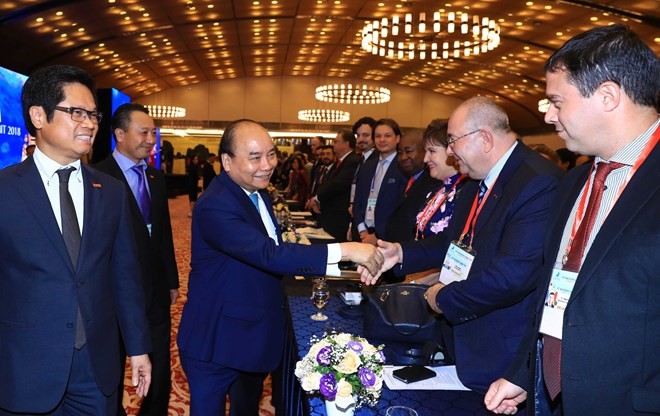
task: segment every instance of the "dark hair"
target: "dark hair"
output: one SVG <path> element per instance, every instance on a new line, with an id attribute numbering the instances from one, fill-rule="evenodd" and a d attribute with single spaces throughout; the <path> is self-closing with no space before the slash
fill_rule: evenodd
<path id="1" fill-rule="evenodd" d="M 251 123 L 264 127 L 259 123 L 250 119 L 240 119 L 230 123 L 225 130 L 220 141 L 218 153 L 221 155 L 226 154 L 233 158 L 235 155 L 234 151 L 235 147 L 236 132 L 239 127 L 243 124 L 247 123 Z"/>
<path id="2" fill-rule="evenodd" d="M 541 143 L 536 144 L 532 144 L 528 146 L 538 153 L 546 156 L 550 160 L 556 163 L 556 164 L 560 164 L 561 160 L 557 152 L 553 150 L 546 145 Z"/>
<path id="3" fill-rule="evenodd" d="M 311 139 L 316 138 L 319 140 L 320 144 L 320 146 L 322 146 L 326 144 L 326 140 L 325 137 L 321 136 L 315 136 Z M 311 140 L 310 141 L 311 143 Z"/>
<path id="4" fill-rule="evenodd" d="M 334 155 L 334 147 L 331 145 L 323 145 L 325 146 L 320 146 L 320 149 L 323 150 L 330 149 L 333 153 Z"/>
<path id="5" fill-rule="evenodd" d="M 566 148 L 561 148 L 556 150 L 556 152 L 562 163 L 568 163 L 568 169 L 575 167 L 575 163 L 577 156 L 575 153 Z"/>
<path id="6" fill-rule="evenodd" d="M 355 134 L 351 131 L 353 130 L 344 129 L 340 129 L 338 133 L 341 137 L 344 142 L 348 142 L 349 144 L 350 149 L 354 150 L 356 145 L 356 139 Z"/>
<path id="7" fill-rule="evenodd" d="M 22 104 L 22 110 L 25 123 L 30 135 L 36 136 L 36 129 L 31 120 L 29 112 L 30 108 L 34 106 L 41 106 L 44 110 L 48 122 L 52 122 L 56 106 L 66 99 L 64 87 L 71 84 L 78 83 L 88 88 L 92 94 L 96 105 L 95 84 L 94 79 L 86 72 L 80 68 L 74 66 L 64 65 L 55 65 L 42 68 L 36 71 L 28 78 L 23 87 L 21 100 Z"/>
<path id="8" fill-rule="evenodd" d="M 378 126 L 383 125 L 389 126 L 394 131 L 395 135 L 401 136 L 402 135 L 401 130 L 398 124 L 395 120 L 388 118 L 382 118 L 377 121 L 373 127 L 372 137 L 374 137 L 375 131 Z"/>
<path id="9" fill-rule="evenodd" d="M 359 127 L 365 124 L 369 125 L 372 129 L 373 130 L 374 129 L 376 124 L 376 120 L 374 118 L 367 116 L 366 116 L 357 120 L 354 124 L 352 128 L 353 133 L 357 136 L 357 131 Z"/>
<path id="10" fill-rule="evenodd" d="M 428 125 L 423 134 L 424 145 L 439 145 L 446 148 L 448 147 L 447 130 L 448 132 L 448 124 L 447 120 L 439 119 L 433 119 Z"/>
<path id="11" fill-rule="evenodd" d="M 648 45 L 635 33 L 624 25 L 616 24 L 592 29 L 573 37 L 551 56 L 544 66 L 545 73 L 565 70 L 568 82 L 575 86 L 583 97 L 590 97 L 602 83 L 609 81 L 616 83 L 636 105 L 658 108 L 660 85 L 660 61 Z"/>
<path id="12" fill-rule="evenodd" d="M 132 112 L 142 112 L 149 115 L 149 112 L 147 108 L 140 104 L 134 103 L 121 104 L 118 108 L 117 108 L 112 116 L 111 121 L 111 130 L 114 136 L 114 130 L 118 128 L 124 131 L 128 131 L 131 122 Z"/>

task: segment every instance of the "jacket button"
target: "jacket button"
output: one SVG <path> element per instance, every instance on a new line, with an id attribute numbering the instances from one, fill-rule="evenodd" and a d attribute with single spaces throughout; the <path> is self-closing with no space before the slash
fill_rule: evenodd
<path id="1" fill-rule="evenodd" d="M 66 326 L 68 328 L 73 328 L 74 326 L 74 324 L 72 323 L 67 323 Z"/>

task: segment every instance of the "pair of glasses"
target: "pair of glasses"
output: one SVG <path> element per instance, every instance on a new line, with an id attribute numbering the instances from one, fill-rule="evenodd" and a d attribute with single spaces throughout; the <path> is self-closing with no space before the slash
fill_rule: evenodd
<path id="1" fill-rule="evenodd" d="M 55 106 L 54 109 L 71 114 L 71 119 L 76 122 L 80 122 L 90 119 L 94 124 L 99 124 L 102 118 L 102 113 L 95 111 L 89 111 L 82 108 L 74 107 L 67 107 Z"/>
<path id="2" fill-rule="evenodd" d="M 456 142 L 461 139 L 468 136 L 481 131 L 483 129 L 479 129 L 475 130 L 460 136 L 456 136 L 448 135 L 447 139 L 447 143 L 448 147 L 453 147 Z"/>

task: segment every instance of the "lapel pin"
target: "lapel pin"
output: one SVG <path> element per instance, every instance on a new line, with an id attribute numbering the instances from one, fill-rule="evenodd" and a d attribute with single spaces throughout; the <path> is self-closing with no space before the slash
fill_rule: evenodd
<path id="1" fill-rule="evenodd" d="M 102 185 L 99 183 L 92 183 L 92 186 L 95 188 L 102 188 Z"/>

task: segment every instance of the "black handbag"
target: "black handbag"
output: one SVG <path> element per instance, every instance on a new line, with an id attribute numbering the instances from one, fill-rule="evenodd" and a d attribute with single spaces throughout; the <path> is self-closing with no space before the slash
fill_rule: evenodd
<path id="1" fill-rule="evenodd" d="M 439 342 L 441 338 L 441 327 L 442 323 L 437 314 L 429 306 L 425 297 L 425 293 L 429 286 L 420 284 L 392 284 L 379 286 L 372 288 L 363 288 L 366 301 L 362 302 L 364 333 L 365 337 L 386 341 L 392 341 L 409 345 L 414 344 L 422 345 L 430 341 Z"/>

